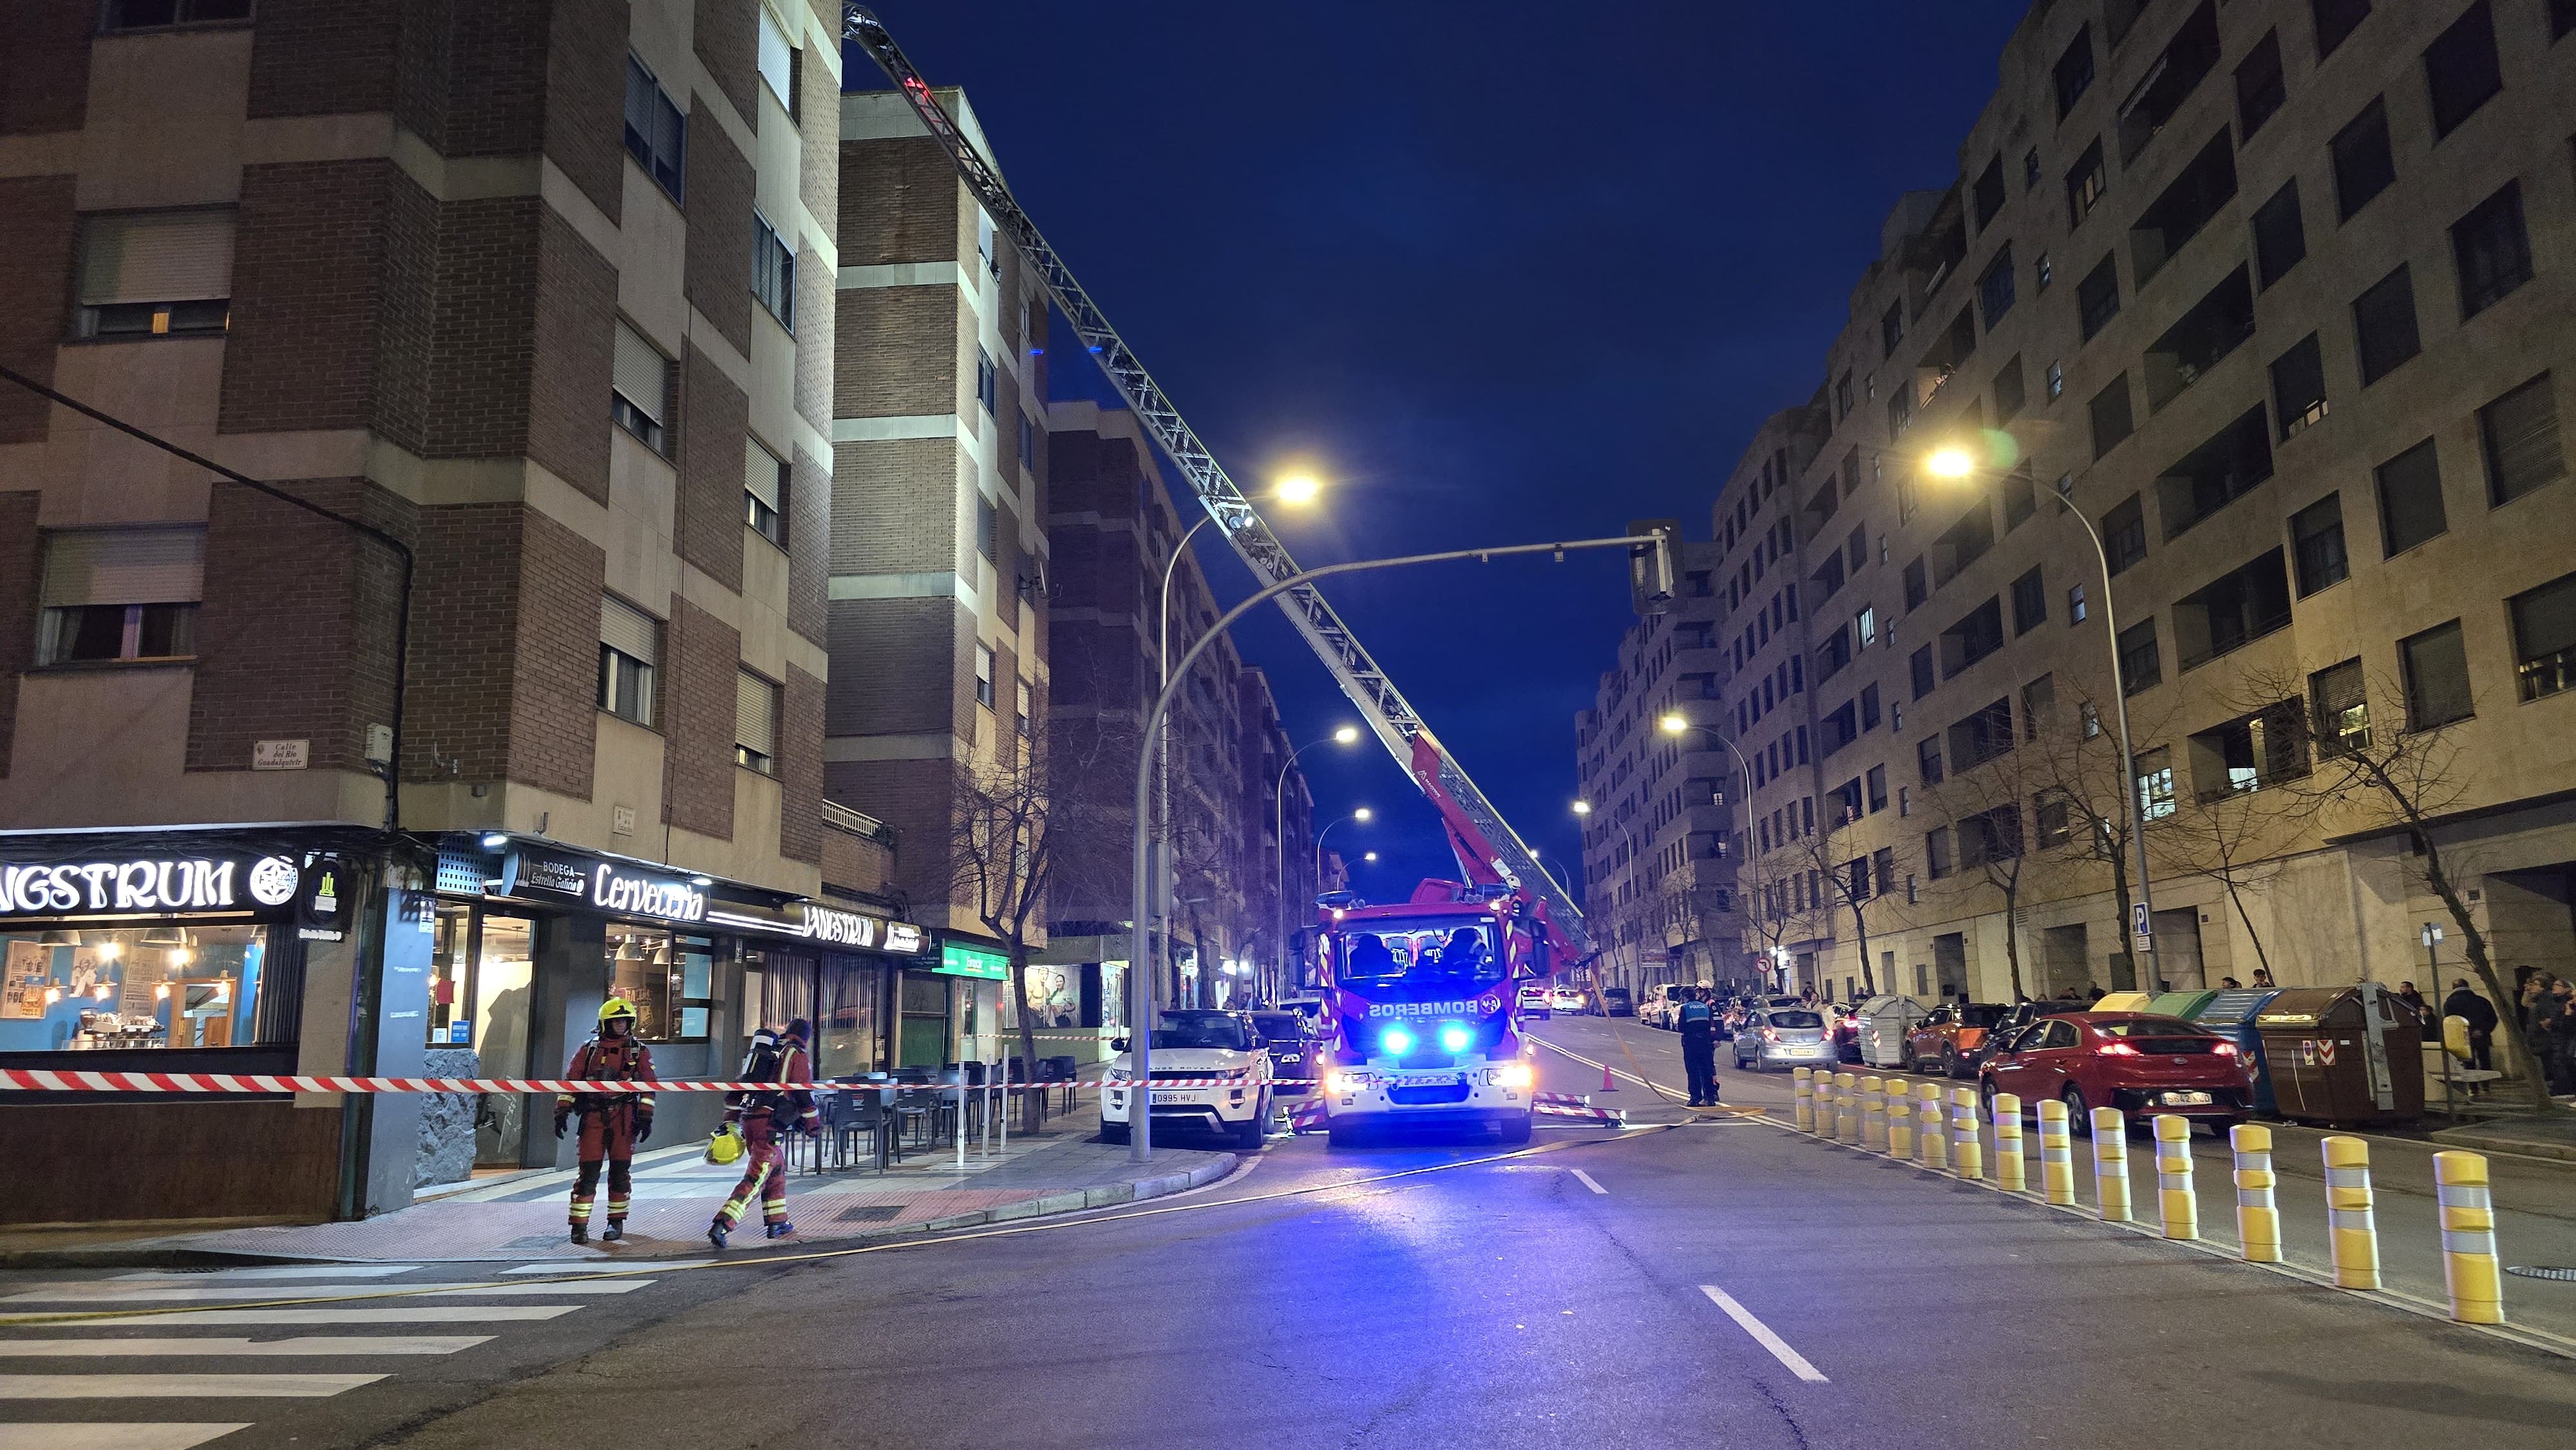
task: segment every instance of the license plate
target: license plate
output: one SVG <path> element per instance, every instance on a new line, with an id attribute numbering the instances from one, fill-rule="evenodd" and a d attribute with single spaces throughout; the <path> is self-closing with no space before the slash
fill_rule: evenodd
<path id="1" fill-rule="evenodd" d="M 1424 1075 L 1410 1075 L 1393 1079 L 1390 1085 L 1404 1087 L 1424 1087 L 1456 1085 L 1462 1080 L 1456 1072 Z"/>
<path id="2" fill-rule="evenodd" d="M 2209 1105 L 2212 1101 L 2212 1094 L 2204 1091 L 2169 1091 L 2163 1094 L 2163 1100 L 2167 1105 L 2184 1106 Z"/>
<path id="3" fill-rule="evenodd" d="M 1185 1091 L 1156 1091 L 1151 1094 L 1151 1101 L 1156 1104 L 1176 1104 L 1200 1101 L 1198 1094 Z"/>

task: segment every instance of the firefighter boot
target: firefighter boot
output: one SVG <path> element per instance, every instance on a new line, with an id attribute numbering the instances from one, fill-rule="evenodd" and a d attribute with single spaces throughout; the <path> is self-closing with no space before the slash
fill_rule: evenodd
<path id="1" fill-rule="evenodd" d="M 570 1226 L 569 1238 L 571 1243 L 575 1245 L 586 1245 L 589 1241 L 589 1236 L 586 1224 L 577 1222 Z"/>
<path id="2" fill-rule="evenodd" d="M 621 1240 L 625 1237 L 625 1228 L 622 1221 L 611 1220 L 605 1228 L 600 1237 L 603 1243 Z"/>

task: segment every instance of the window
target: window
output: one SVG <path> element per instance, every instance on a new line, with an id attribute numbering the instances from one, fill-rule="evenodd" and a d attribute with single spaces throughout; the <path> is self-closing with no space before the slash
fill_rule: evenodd
<path id="1" fill-rule="evenodd" d="M 1970 867 L 2018 858 L 2023 850 L 2021 820 L 2017 803 L 2008 803 L 1968 816 L 1960 822 L 1958 833 L 1959 860 L 1962 866 Z"/>
<path id="2" fill-rule="evenodd" d="M 1943 679 L 1953 678 L 2003 647 L 2005 637 L 1999 598 L 1990 597 L 1943 632 L 1940 638 Z"/>
<path id="3" fill-rule="evenodd" d="M 2033 805 L 2037 842 L 2042 848 L 2063 845 L 2073 837 L 2072 816 L 2069 799 L 2060 792 L 2041 792 L 2034 798 Z"/>
<path id="4" fill-rule="evenodd" d="M 1884 356 L 1891 357 L 1904 335 L 1903 304 L 1901 300 L 1891 304 L 1882 316 L 1881 328 Z"/>
<path id="5" fill-rule="evenodd" d="M 2332 139 L 2330 146 L 2340 217 L 2347 221 L 2395 180 L 2395 173 L 2383 98 L 2376 98 Z"/>
<path id="6" fill-rule="evenodd" d="M 2451 230 L 2464 321 L 2512 293 L 2534 275 L 2518 183 L 2511 181 L 2461 219 Z"/>
<path id="7" fill-rule="evenodd" d="M 2042 176 L 2042 167 L 2038 150 L 2035 146 L 2027 149 L 2022 165 L 2022 173 L 2026 192 L 2036 187 Z"/>
<path id="8" fill-rule="evenodd" d="M 793 84 L 795 65 L 795 54 L 787 36 L 769 10 L 762 8 L 759 15 L 758 67 L 761 78 L 782 107 L 792 115 L 796 112 Z"/>
<path id="9" fill-rule="evenodd" d="M 1940 783 L 1945 778 L 1939 737 L 1936 733 L 1918 742 L 1918 769 L 1922 782 L 1928 786 Z"/>
<path id="10" fill-rule="evenodd" d="M 656 723 L 655 681 L 661 625 L 658 620 L 613 597 L 602 596 L 598 683 L 598 708 L 636 724 L 650 727 Z"/>
<path id="11" fill-rule="evenodd" d="M 615 324 L 611 419 L 658 453 L 669 453 L 669 439 L 665 425 L 672 393 L 670 361 L 621 319 Z"/>
<path id="12" fill-rule="evenodd" d="M 2344 537 L 2339 494 L 2330 494 L 2291 516 L 2298 594 L 2303 598 L 2342 581 L 2349 576 L 2349 560 Z"/>
<path id="13" fill-rule="evenodd" d="M 1948 728 L 1949 763 L 1956 769 L 1967 770 L 2009 753 L 2015 747 L 2009 698 L 1998 698 Z"/>
<path id="14" fill-rule="evenodd" d="M 2101 142 L 2096 138 L 2066 175 L 2065 184 L 2070 214 L 2070 226 L 2079 225 L 2099 203 L 2107 187 L 2105 164 Z"/>
<path id="15" fill-rule="evenodd" d="M 229 208 L 163 212 L 99 214 L 80 219 L 76 336 L 87 339 L 142 339 L 171 336 L 217 336 L 227 331 L 237 214 Z"/>
<path id="16" fill-rule="evenodd" d="M 1877 641 L 1877 625 L 1874 607 L 1865 607 L 1855 616 L 1854 627 L 1857 648 L 1868 648 Z"/>
<path id="17" fill-rule="evenodd" d="M 2416 355 L 2420 348 L 2409 267 L 2403 263 L 2353 303 L 2362 382 L 2365 388 Z"/>
<path id="18" fill-rule="evenodd" d="M 795 254 L 765 218 L 754 212 L 753 251 L 750 286 L 754 296 L 778 322 L 792 333 L 794 329 Z"/>
<path id="19" fill-rule="evenodd" d="M 1910 611 L 1927 601 L 1929 592 L 1926 575 L 1925 560 L 1918 556 L 1905 566 L 1903 572 L 1903 591 L 1906 608 Z"/>
<path id="20" fill-rule="evenodd" d="M 2099 460 L 2132 434 L 2134 427 L 2131 398 L 2126 373 L 2122 372 L 2114 377 L 2111 383 L 2094 396 L 2088 406 L 2091 420 L 2094 459 Z"/>
<path id="21" fill-rule="evenodd" d="M 978 399 L 986 416 L 991 417 L 995 415 L 998 404 L 998 370 L 990 354 L 978 344 Z"/>
<path id="22" fill-rule="evenodd" d="M 2384 555 L 2392 557 L 2448 531 L 2435 440 L 2428 438 L 2373 470 L 2383 527 Z"/>
<path id="23" fill-rule="evenodd" d="M 627 152 L 674 202 L 683 202 L 686 120 L 676 105 L 641 62 L 630 55 L 627 70 L 624 135 Z"/>
<path id="24" fill-rule="evenodd" d="M 994 704 L 995 652 L 988 646 L 978 643 L 974 650 L 975 680 L 976 703 L 990 710 Z"/>
<path id="25" fill-rule="evenodd" d="M 2456 619 L 2399 641 L 2399 655 L 2406 693 L 2409 730 L 2429 729 L 2470 717 L 2474 712 L 2460 624 Z"/>
<path id="26" fill-rule="evenodd" d="M 748 526 L 772 543 L 784 546 L 784 504 L 790 476 L 789 465 L 771 454 L 758 442 L 746 439 L 745 521 Z"/>
<path id="27" fill-rule="evenodd" d="M 979 495 L 977 502 L 977 553 L 988 563 L 998 567 L 999 561 L 998 547 L 999 543 L 998 510 L 996 503 Z"/>
<path id="28" fill-rule="evenodd" d="M 216 23 L 249 19 L 252 12 L 251 0 L 109 0 L 102 28 L 109 31 Z"/>
<path id="29" fill-rule="evenodd" d="M 2315 735 L 2320 755 L 2334 757 L 2370 745 L 2367 701 L 2362 660 L 2355 658 L 2310 675 L 2310 693 L 2315 716 Z"/>
<path id="30" fill-rule="evenodd" d="M 1913 698 L 1917 700 L 1923 699 L 1933 691 L 1937 683 L 1933 647 L 1926 645 L 1915 650 L 1909 659 L 1912 693 Z"/>
<path id="31" fill-rule="evenodd" d="M 2310 0 L 2320 61 L 2332 53 L 2371 12 L 2371 0 Z"/>
<path id="32" fill-rule="evenodd" d="M 2576 685 L 2576 574 L 2569 574 L 2509 599 L 2519 698 L 2527 701 L 2558 693 Z"/>
<path id="33" fill-rule="evenodd" d="M 2175 602 L 2173 617 L 2180 668 L 2187 671 L 2288 625 L 2291 618 L 2291 590 L 2281 548 L 2273 548 Z"/>
<path id="34" fill-rule="evenodd" d="M 2164 538 L 2172 540 L 2274 476 L 2273 462 L 2264 407 L 2259 402 L 2182 458 L 2164 468 L 2156 481 Z"/>
<path id="35" fill-rule="evenodd" d="M 1881 695 L 1878 684 L 1871 684 L 1863 688 L 1858 700 L 1860 729 L 1864 732 L 1877 728 L 1882 719 Z"/>
<path id="36" fill-rule="evenodd" d="M 2047 290 L 2053 279 L 2053 271 L 2048 253 L 2042 252 L 2037 257 L 2034 263 L 2035 292 L 2043 293 Z"/>
<path id="37" fill-rule="evenodd" d="M 1037 424 L 1027 413 L 1021 413 L 1018 418 L 1018 457 L 1023 467 L 1034 473 L 1037 459 Z M 1709 576 L 1706 570 L 1692 576 L 1704 586 Z M 1702 586 L 1695 592 L 1704 598 L 1710 591 Z"/>
<path id="38" fill-rule="evenodd" d="M 1031 683 L 1025 680 L 1016 681 L 1015 709 L 1017 734 L 1024 740 L 1034 739 L 1033 688 Z"/>
<path id="39" fill-rule="evenodd" d="M 1846 549 L 1847 565 L 1850 570 L 1856 572 L 1867 564 L 1866 525 L 1861 525 L 1854 528 L 1848 538 Z"/>
<path id="40" fill-rule="evenodd" d="M 2268 289 L 2306 258 L 2303 225 L 2296 179 L 2286 182 L 2255 214 L 2252 221 L 2258 286 Z"/>
<path id="41" fill-rule="evenodd" d="M 2079 624 L 2085 621 L 2088 616 L 2088 609 L 2084 585 L 2079 584 L 2070 586 L 2067 592 L 2069 625 Z"/>
<path id="42" fill-rule="evenodd" d="M 2044 674 L 2025 685 L 2021 693 L 2024 739 L 2036 742 L 2042 729 L 2054 716 L 2054 694 L 2053 674 Z"/>
<path id="43" fill-rule="evenodd" d="M 2036 514 L 2035 482 L 2025 467 L 2007 475 L 2000 481 L 1999 490 L 2004 516 L 2004 526 L 2007 533 Z"/>
<path id="44" fill-rule="evenodd" d="M 2500 506 L 2565 475 L 2551 374 L 2543 373 L 2480 409 L 2477 417 L 2491 501 Z"/>
<path id="45" fill-rule="evenodd" d="M 2099 333 L 2120 311 L 2121 304 L 2115 257 L 2106 253 L 2100 264 L 2078 284 L 2079 319 L 2082 335 L 2088 341 Z"/>
<path id="46" fill-rule="evenodd" d="M 2045 370 L 2045 391 L 2047 400 L 2053 403 L 2060 398 L 2063 392 L 2064 382 L 2061 362 L 2052 360 Z"/>
<path id="47" fill-rule="evenodd" d="M 2140 820 L 2150 822 L 2171 817 L 2176 809 L 2174 782 L 2168 748 L 2158 747 L 2137 754 L 2135 759 L 2137 803 Z"/>
<path id="48" fill-rule="evenodd" d="M 1871 814 L 1885 810 L 1888 804 L 1887 773 L 1884 765 L 1870 767 L 1865 775 L 1867 802 L 1867 809 Z"/>
<path id="49" fill-rule="evenodd" d="M 1995 375 L 1993 389 L 1995 410 L 1994 425 L 2000 427 L 2020 414 L 2026 403 L 2026 381 L 2021 357 L 2017 355 L 2008 360 Z"/>
<path id="50" fill-rule="evenodd" d="M 2123 693 L 2134 695 L 2159 684 L 2161 680 L 2161 664 L 2155 621 L 2151 618 L 2120 632 L 2117 645 L 2119 669 Z"/>
<path id="51" fill-rule="evenodd" d="M 2329 411 L 2317 334 L 2312 333 L 2269 364 L 2275 413 L 2279 420 L 2279 435 L 2284 441 L 2323 419 Z"/>
<path id="52" fill-rule="evenodd" d="M 1928 874 L 1932 880 L 1942 880 L 1952 873 L 1953 866 L 1950 830 L 1946 827 L 1936 827 L 1925 835 L 1925 855 Z"/>
<path id="53" fill-rule="evenodd" d="M 1984 327 L 1990 332 L 2015 302 L 2013 263 L 2010 247 L 2008 243 L 1999 250 L 1982 275 L 1979 285 L 1980 304 Z"/>
<path id="54" fill-rule="evenodd" d="M 989 276 L 999 277 L 999 264 L 995 224 L 990 215 L 979 207 L 977 212 L 978 226 L 978 255 Z"/>
<path id="55" fill-rule="evenodd" d="M 2094 56 L 2088 24 L 2080 27 L 2054 67 L 2057 118 L 2062 122 L 2089 87 L 2094 77 Z"/>
<path id="56" fill-rule="evenodd" d="M 1853 373 L 1846 369 L 1835 386 L 1836 416 L 1837 425 L 1843 418 L 1848 416 L 1853 406 Z"/>
<path id="57" fill-rule="evenodd" d="M 2102 728 L 2098 705 L 2090 701 L 2083 701 L 2079 708 L 2079 726 L 2081 739 L 2090 739 L 2098 737 L 2102 732 Z"/>
<path id="58" fill-rule="evenodd" d="M 2423 53 L 2435 139 L 2445 137 L 2503 88 L 2489 0 L 2476 0 Z"/>
<path id="59" fill-rule="evenodd" d="M 1990 158 L 1988 166 L 1981 172 L 1972 190 L 1972 200 L 1977 228 L 1981 232 L 1989 225 L 2005 203 L 2007 196 L 2000 154 Z"/>
<path id="60" fill-rule="evenodd" d="M 2562 38 L 2572 29 L 2576 29 L 2576 0 L 2549 0 L 2548 15 L 2550 34 L 2552 41 Z"/>
<path id="61" fill-rule="evenodd" d="M 776 774 L 776 764 L 779 706 L 779 687 L 748 670 L 738 669 L 735 759 L 740 766 L 765 774 Z"/>
<path id="62" fill-rule="evenodd" d="M 2045 592 L 2042 577 L 2042 568 L 2036 565 L 2015 581 L 2011 589 L 2015 636 L 2019 636 L 2046 622 Z"/>
<path id="63" fill-rule="evenodd" d="M 38 663 L 46 665 L 175 659 L 194 655 L 194 625 L 202 594 L 205 530 L 199 526 L 167 528 L 119 528 L 50 532 L 43 535 L 42 612 Z"/>
<path id="64" fill-rule="evenodd" d="M 2286 84 L 2276 32 L 2267 31 L 2236 68 L 2235 80 L 2240 139 L 2250 138 L 2286 101 Z"/>

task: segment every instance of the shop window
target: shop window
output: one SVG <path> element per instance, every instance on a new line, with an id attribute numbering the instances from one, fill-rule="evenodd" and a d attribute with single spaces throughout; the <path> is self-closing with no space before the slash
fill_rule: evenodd
<path id="1" fill-rule="evenodd" d="M 294 1040 L 300 982 L 270 959 L 272 929 L 265 926 L 168 924 L 0 933 L 0 1052 L 34 1052 L 129 1048 L 216 1049 Z"/>
<path id="2" fill-rule="evenodd" d="M 745 519 L 747 526 L 774 544 L 784 547 L 785 500 L 791 477 L 789 465 L 755 441 L 746 438 Z"/>
<path id="3" fill-rule="evenodd" d="M 711 938 L 676 935 L 666 930 L 611 923 L 606 930 L 606 947 L 610 969 L 610 990 L 636 1006 L 638 1038 L 647 1042 L 704 1041 L 710 1034 L 714 988 L 714 944 Z"/>
<path id="4" fill-rule="evenodd" d="M 228 331 L 236 221 L 233 209 L 98 214 L 81 219 L 75 336 L 96 340 L 129 340 L 173 336 L 219 336 Z"/>
<path id="5" fill-rule="evenodd" d="M 202 593 L 204 529 L 193 527 L 50 531 L 44 536 L 40 665 L 163 661 L 194 656 L 194 629 Z"/>
<path id="6" fill-rule="evenodd" d="M 819 1078 L 829 1078 L 883 1071 L 883 1001 L 885 968 L 875 964 L 827 958 L 820 965 L 820 1007 L 815 1019 L 814 1067 Z"/>
<path id="7" fill-rule="evenodd" d="M 655 723 L 655 678 L 660 638 L 660 622 L 616 598 L 603 595 L 598 678 L 598 708 L 633 723 L 649 727 Z"/>
<path id="8" fill-rule="evenodd" d="M 737 669 L 736 764 L 764 774 L 776 775 L 779 707 L 779 686 L 747 670 Z"/>

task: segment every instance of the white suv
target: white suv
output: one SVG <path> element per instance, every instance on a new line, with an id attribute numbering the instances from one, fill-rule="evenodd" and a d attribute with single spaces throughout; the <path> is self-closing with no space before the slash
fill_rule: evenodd
<path id="1" fill-rule="evenodd" d="M 1238 1149 L 1260 1149 L 1266 1138 L 1272 1098 L 1272 1065 L 1249 1013 L 1217 1010 L 1175 1010 L 1162 1012 L 1152 1036 L 1148 1111 L 1158 1136 L 1170 1126 L 1196 1127 L 1227 1135 Z M 1108 1065 L 1102 1101 L 1103 1141 L 1120 1144 L 1129 1140 L 1134 1098 L 1138 1095 L 1132 1056 L 1123 1037 L 1112 1044 L 1118 1052 Z"/>

